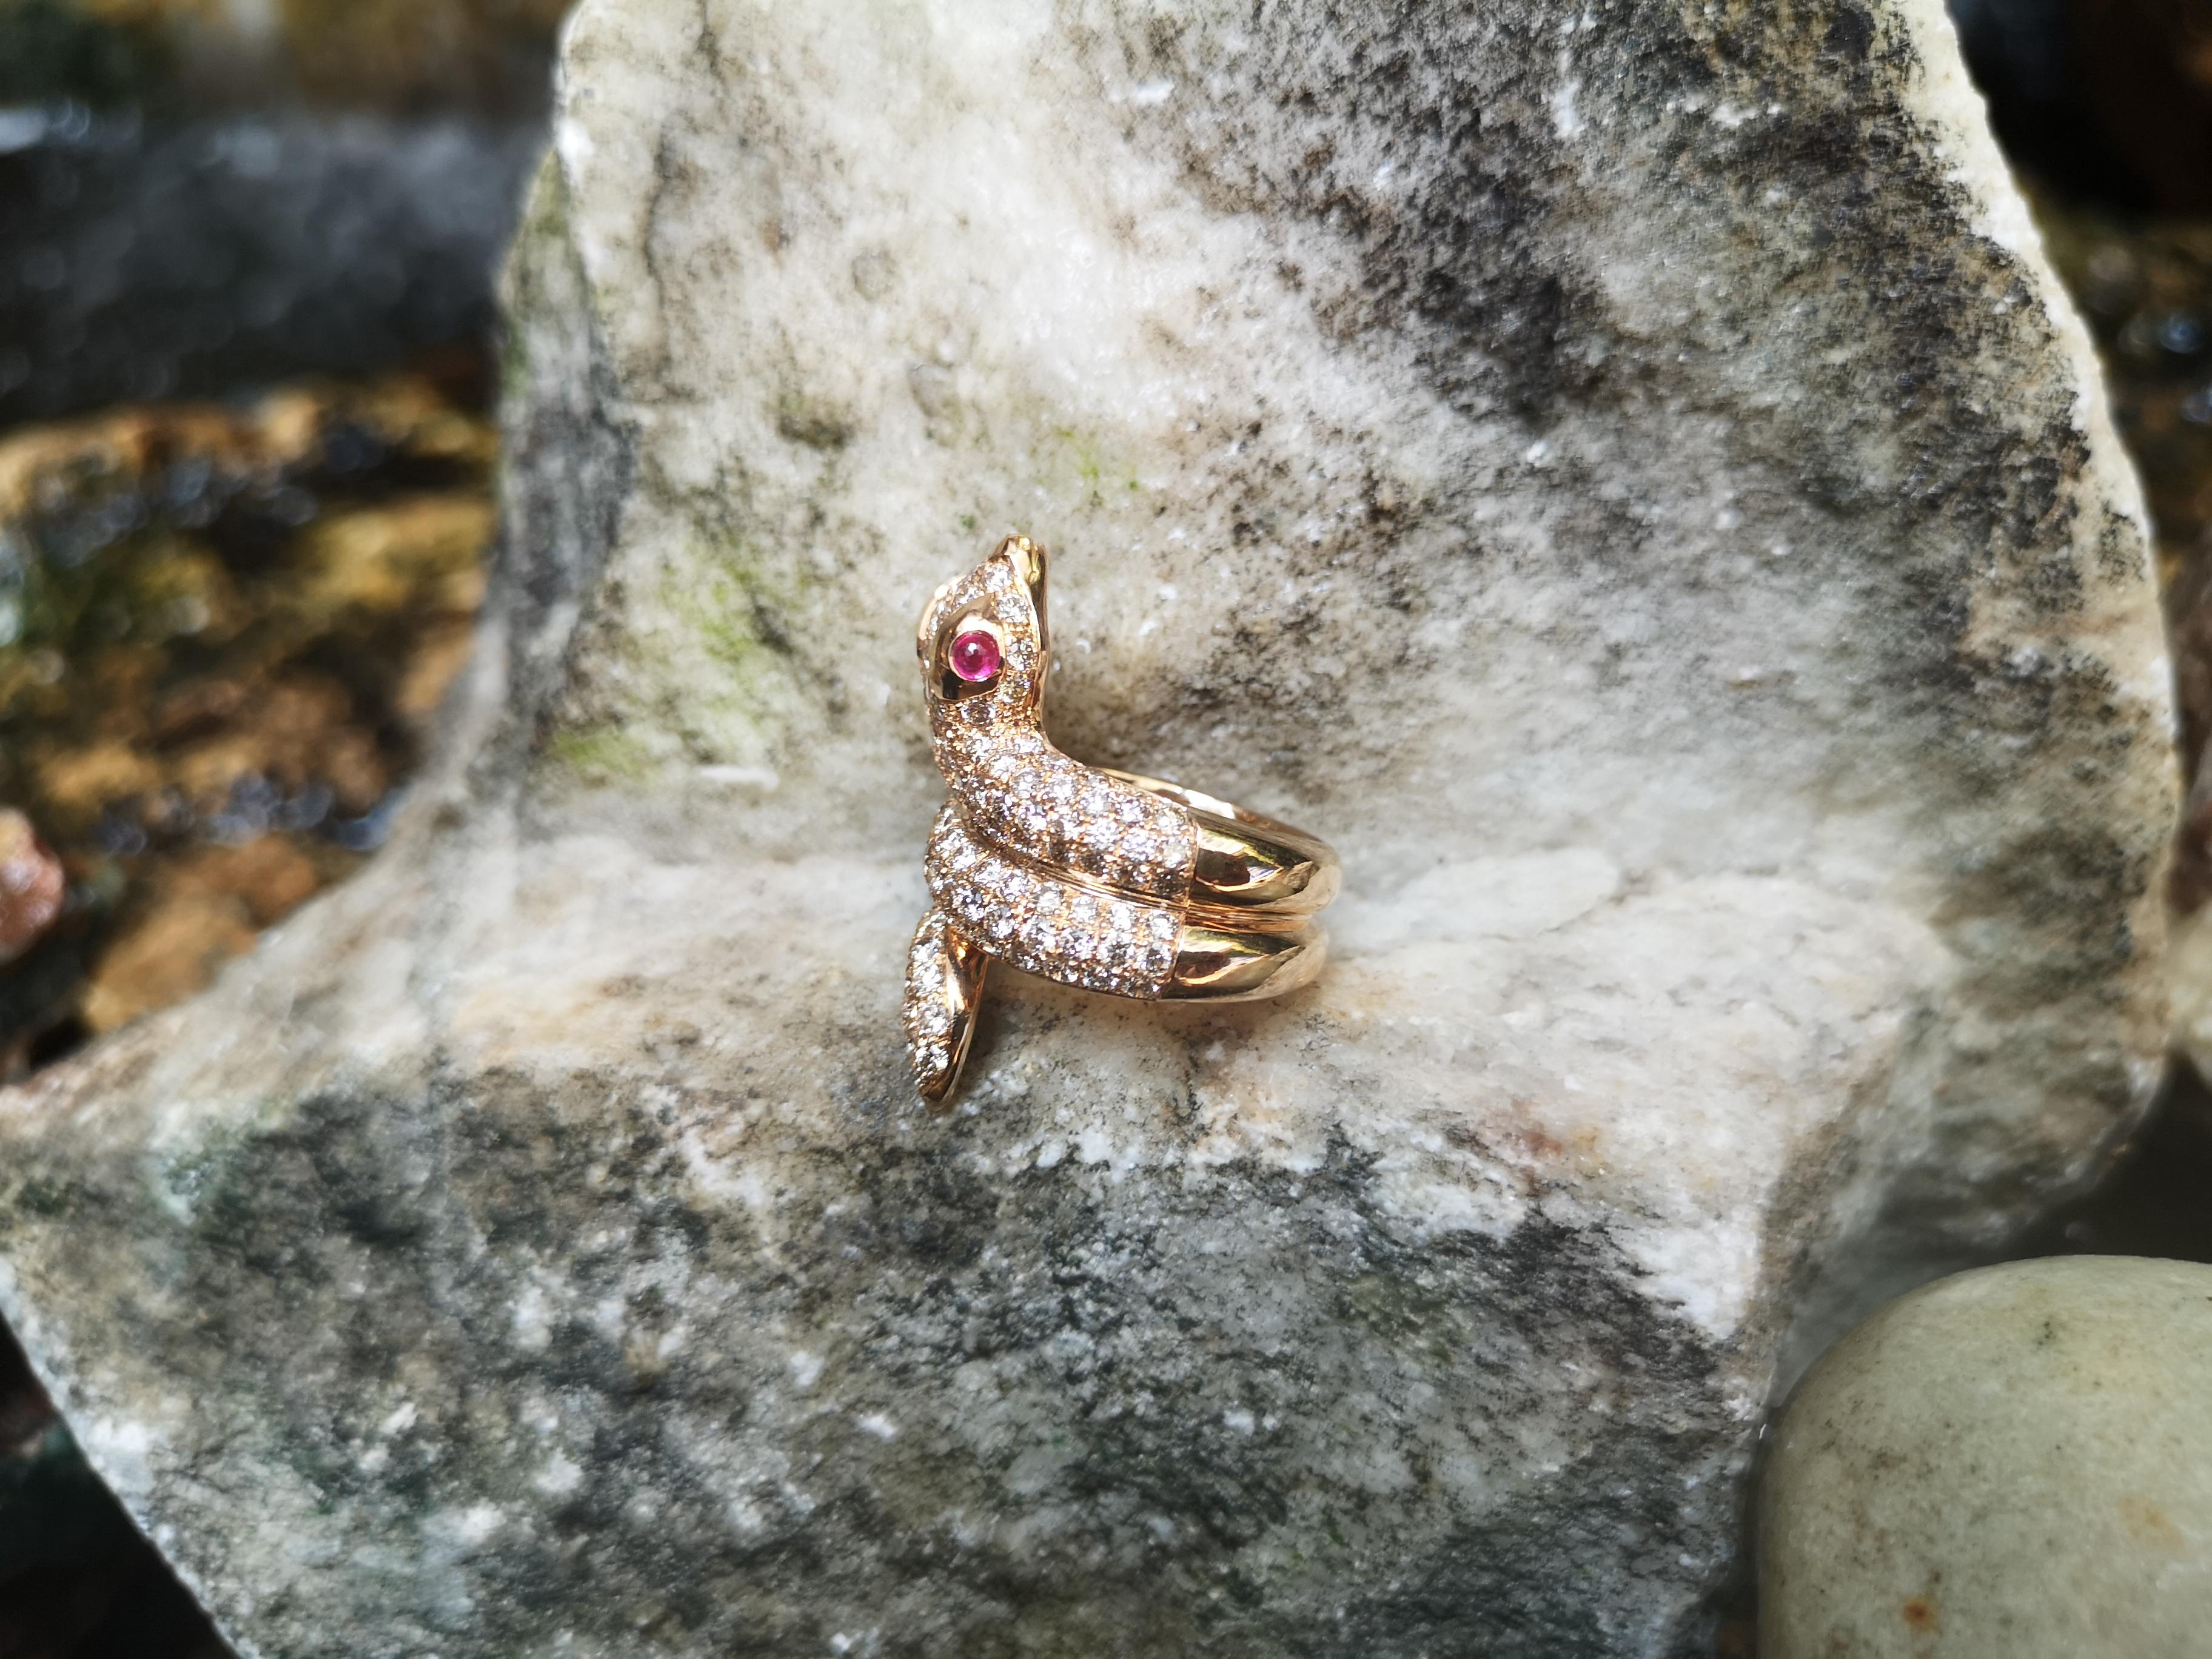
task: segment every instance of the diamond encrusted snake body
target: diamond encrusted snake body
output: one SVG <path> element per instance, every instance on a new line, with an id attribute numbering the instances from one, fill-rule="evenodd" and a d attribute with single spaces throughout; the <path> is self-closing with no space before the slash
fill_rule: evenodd
<path id="1" fill-rule="evenodd" d="M 1013 538 L 931 599 L 917 629 L 936 760 L 950 793 L 931 834 L 926 866 L 933 904 L 916 933 L 909 957 L 904 1021 L 918 1089 L 933 1104 L 948 1101 L 968 1048 L 985 969 L 991 957 L 1069 985 L 1138 999 L 1248 998 L 1277 994 L 1308 981 L 1321 969 L 1324 942 L 1310 919 L 1334 894 L 1334 857 L 1313 838 L 1194 790 L 1075 761 L 1054 749 L 1043 731 L 1042 696 L 1048 661 L 1045 553 L 1025 538 Z"/>

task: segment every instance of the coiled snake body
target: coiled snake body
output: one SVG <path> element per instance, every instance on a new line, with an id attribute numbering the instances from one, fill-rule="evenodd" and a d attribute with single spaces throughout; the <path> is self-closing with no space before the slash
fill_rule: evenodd
<path id="1" fill-rule="evenodd" d="M 1322 966 L 1324 939 L 1310 919 L 1335 893 L 1335 859 L 1315 839 L 1218 799 L 1163 781 L 1079 763 L 1055 750 L 1043 732 L 1042 696 L 1048 659 L 1045 553 L 1024 538 L 1014 538 L 932 598 L 917 632 L 937 763 L 951 793 L 932 833 L 926 867 L 933 902 L 917 931 L 908 961 L 905 1024 L 919 1091 L 934 1104 L 948 1103 L 969 1045 L 985 970 L 991 957 L 1064 983 L 1135 999 L 1243 999 L 1277 995 L 1310 981 Z"/>

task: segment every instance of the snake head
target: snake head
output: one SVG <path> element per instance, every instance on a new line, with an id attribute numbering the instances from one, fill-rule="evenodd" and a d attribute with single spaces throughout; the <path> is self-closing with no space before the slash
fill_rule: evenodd
<path id="1" fill-rule="evenodd" d="M 1024 537 L 1010 537 L 975 568 L 940 587 L 923 612 L 917 631 L 916 648 L 931 705 L 962 705 L 978 719 L 1028 713 L 1040 705 L 1047 662 L 1046 550 Z"/>

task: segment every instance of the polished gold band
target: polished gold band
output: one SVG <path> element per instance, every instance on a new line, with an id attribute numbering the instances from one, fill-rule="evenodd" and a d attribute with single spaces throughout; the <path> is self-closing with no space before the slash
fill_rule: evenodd
<path id="1" fill-rule="evenodd" d="M 1221 799 L 1170 781 L 1109 768 L 1099 768 L 1103 775 L 1124 781 L 1158 798 L 1181 805 L 1188 811 L 1197 834 L 1189 902 L 1193 908 L 1225 911 L 1247 919 L 1257 915 L 1304 917 L 1319 912 L 1335 898 L 1341 878 L 1334 851 L 1316 837 Z"/>

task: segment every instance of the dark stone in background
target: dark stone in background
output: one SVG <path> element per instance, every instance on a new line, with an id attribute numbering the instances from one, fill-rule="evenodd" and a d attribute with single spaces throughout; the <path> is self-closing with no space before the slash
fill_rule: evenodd
<path id="1" fill-rule="evenodd" d="M 117 1528 L 130 1529 L 99 1482 L 92 1476 L 44 1392 L 32 1378 L 13 1340 L 0 1331 L 0 1585 L 33 1569 L 81 1564 L 114 1547 Z"/>
<path id="2" fill-rule="evenodd" d="M 113 21 L 61 0 L 0 0 L 0 428 L 131 400 L 217 396 L 308 374 L 362 374 L 395 366 L 429 349 L 485 342 L 493 325 L 492 283 L 544 133 L 555 7 L 542 0 L 277 0 L 272 31 L 249 36 L 183 6 L 149 6 L 133 21 Z"/>
<path id="3" fill-rule="evenodd" d="M 2212 9 L 2199 0 L 1948 0 L 1971 70 L 1990 102 L 1992 123 L 2008 156 L 2039 181 L 2069 196 L 2118 209 L 2189 214 L 2212 212 Z"/>
<path id="4" fill-rule="evenodd" d="M 0 1328 L 0 1659 L 222 1659 L 227 1651 L 198 1607 L 90 1470 L 4 1328 Z"/>
<path id="5" fill-rule="evenodd" d="M 2212 895 L 2212 811 L 2199 766 L 2212 739 L 2212 684 L 2204 668 L 2212 636 L 2212 241 L 2192 219 L 2212 213 L 2212 8 L 2197 0 L 1948 0 L 1966 54 L 2008 156 L 2045 198 L 2045 239 L 2102 351 L 2117 423 L 2144 476 L 2166 577 L 2166 606 L 2176 648 L 2185 771 L 2197 777 L 2175 866 L 2176 904 L 2188 911 Z M 2157 1106 L 2110 1177 L 2019 1245 L 2019 1255 L 2082 1252 L 2212 1261 L 2212 1092 L 2185 1063 L 2178 1062 Z"/>
<path id="6" fill-rule="evenodd" d="M 168 57 L 154 37 L 89 17 L 56 0 L 19 0 L 0 7 L 0 102 L 18 103 L 63 98 L 106 106 L 157 94 L 170 67 Z"/>
<path id="7" fill-rule="evenodd" d="M 133 113 L 96 115 L 79 103 L 0 109 L 0 428 L 124 400 L 210 395 L 305 373 L 360 374 L 401 362 L 429 348 L 486 337 L 493 324 L 491 285 L 541 134 L 538 127 L 451 115 L 411 123 L 381 116 L 238 115 L 161 129 Z"/>

